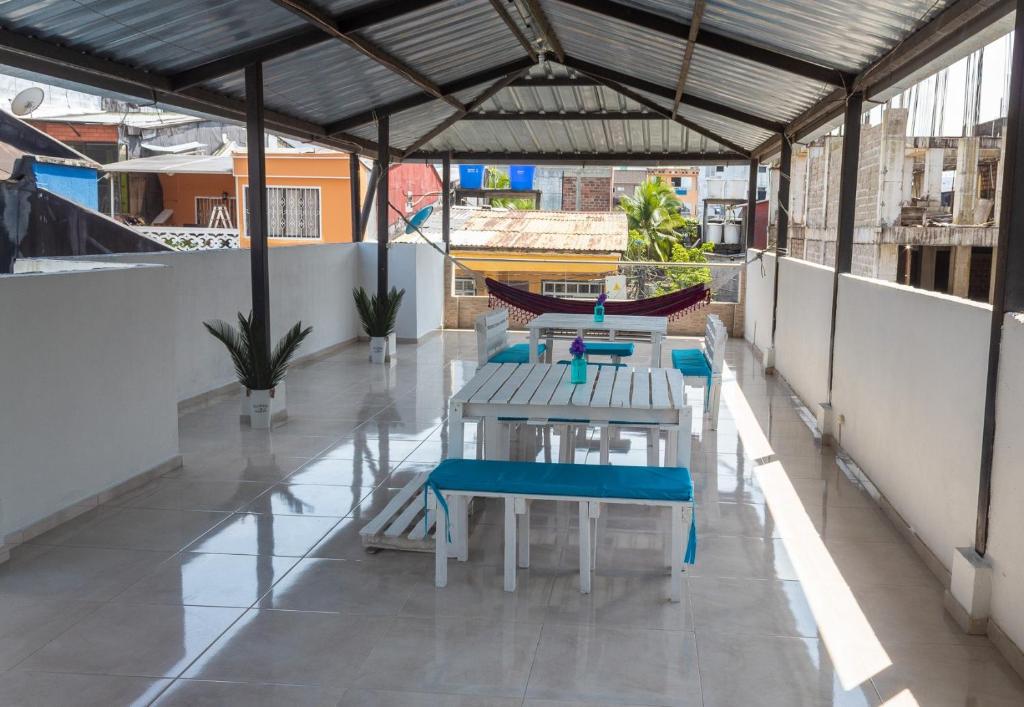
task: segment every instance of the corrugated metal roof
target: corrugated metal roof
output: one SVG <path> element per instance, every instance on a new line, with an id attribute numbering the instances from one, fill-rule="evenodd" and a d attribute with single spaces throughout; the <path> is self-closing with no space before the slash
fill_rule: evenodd
<path id="1" fill-rule="evenodd" d="M 628 228 L 626 216 L 621 212 L 565 212 L 555 211 L 484 209 L 469 207 L 452 207 L 451 240 L 452 247 L 477 250 L 515 250 L 541 252 L 587 252 L 616 253 L 625 251 L 628 240 Z M 423 241 L 417 234 L 405 234 L 393 240 L 397 242 L 416 243 Z M 437 225 L 432 223 L 430 227 L 423 229 L 428 238 L 437 239 Z"/>
<path id="2" fill-rule="evenodd" d="M 232 174 L 233 159 L 231 155 L 204 156 L 200 155 L 165 154 L 116 162 L 102 166 L 102 171 L 124 173 L 154 173 L 171 174 L 184 173 L 207 174 Z"/>
<path id="3" fill-rule="evenodd" d="M 64 81 L 93 83 L 110 92 L 130 92 L 146 101 L 154 98 L 137 74 L 118 84 L 120 76 L 141 68 L 162 82 L 178 72 L 312 30 L 313 25 L 269 0 L 5 0 L 0 3 L 0 27 L 47 45 L 41 56 L 71 50 L 70 58 L 59 58 L 46 69 Z M 952 0 L 714 0 L 706 5 L 701 28 L 814 63 L 851 72 L 861 71 L 951 4 Z M 263 63 L 267 107 L 313 125 L 309 130 L 296 127 L 293 134 L 306 138 L 318 128 L 399 100 L 424 95 L 418 85 L 326 33 L 320 42 Z M 399 6 L 382 21 L 356 31 L 439 86 L 526 56 L 526 52 L 487 0 L 444 0 L 404 13 Z M 554 121 L 546 122 L 461 123 L 429 143 L 431 149 L 653 154 L 666 151 L 720 152 L 719 144 L 667 121 Z M 562 45 L 572 57 L 674 90 L 687 39 L 644 28 L 559 0 L 540 0 Z M 787 122 L 815 105 L 831 87 L 697 44 L 687 83 L 687 93 L 776 122 Z M 483 107 L 487 110 L 633 110 L 639 107 L 605 89 L 576 87 L 516 87 L 503 90 Z M 436 100 L 393 117 L 392 135 L 399 148 L 412 143 L 453 113 L 448 105 Z M 679 114 L 747 150 L 771 137 L 765 130 L 684 105 Z M 220 96 L 244 101 L 243 73 L 236 72 L 202 82 L 199 87 L 218 99 L 169 96 L 191 111 L 208 108 L 212 114 L 238 116 L 238 108 L 219 105 Z M 689 22 L 693 0 L 633 0 L 627 4 L 679 21 Z M 310 0 L 313 7 L 337 14 L 374 7 L 374 0 Z M 530 38 L 536 37 L 535 24 L 520 21 L 520 3 L 504 4 Z M 32 71 L 21 48 L 6 54 L 8 63 Z M 87 71 L 68 70 L 78 57 L 118 62 L 110 65 L 95 61 Z M 372 124 L 351 130 L 358 138 L 376 139 Z M 486 88 L 487 81 L 462 95 L 471 97 Z M 656 103 L 670 109 L 671 100 L 662 95 Z"/>

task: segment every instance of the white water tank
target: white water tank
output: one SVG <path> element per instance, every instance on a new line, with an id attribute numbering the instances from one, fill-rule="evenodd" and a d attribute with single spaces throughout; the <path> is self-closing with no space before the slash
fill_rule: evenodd
<path id="1" fill-rule="evenodd" d="M 707 222 L 705 241 L 709 243 L 718 244 L 722 242 L 723 236 L 723 222 Z"/>
<path id="2" fill-rule="evenodd" d="M 740 222 L 731 221 L 724 224 L 724 244 L 740 244 Z"/>

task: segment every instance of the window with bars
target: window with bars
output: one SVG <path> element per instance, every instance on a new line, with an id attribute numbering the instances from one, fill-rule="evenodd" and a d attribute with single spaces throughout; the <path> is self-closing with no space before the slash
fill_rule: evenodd
<path id="1" fill-rule="evenodd" d="M 214 209 L 219 206 L 226 207 L 227 226 L 221 226 L 220 223 L 213 224 L 220 227 L 235 228 L 237 201 L 236 197 L 216 196 L 196 196 L 195 201 L 195 222 L 198 227 L 210 227 Z"/>
<path id="2" fill-rule="evenodd" d="M 476 296 L 476 282 L 474 278 L 468 278 L 456 277 L 454 280 L 453 291 L 455 296 Z"/>
<path id="3" fill-rule="evenodd" d="M 321 239 L 320 223 L 320 189 L 315 187 L 291 187 L 267 186 L 268 238 Z M 249 202 L 248 197 L 248 184 L 244 190 L 246 218 L 248 227 Z"/>
<path id="4" fill-rule="evenodd" d="M 574 297 L 595 297 L 604 291 L 604 280 L 572 281 L 565 280 L 563 281 L 542 281 L 542 294 L 551 296 Z"/>

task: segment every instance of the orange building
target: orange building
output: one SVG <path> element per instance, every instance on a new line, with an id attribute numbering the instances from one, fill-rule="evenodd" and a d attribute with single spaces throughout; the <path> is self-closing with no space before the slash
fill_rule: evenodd
<path id="1" fill-rule="evenodd" d="M 671 185 L 683 208 L 683 214 L 693 218 L 698 218 L 698 186 L 699 170 L 695 168 L 667 168 L 649 170 L 649 175 L 659 177 L 664 181 Z"/>

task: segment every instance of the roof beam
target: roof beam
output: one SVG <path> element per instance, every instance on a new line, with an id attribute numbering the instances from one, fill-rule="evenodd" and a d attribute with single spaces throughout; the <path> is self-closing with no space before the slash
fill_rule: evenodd
<path id="1" fill-rule="evenodd" d="M 851 89 L 863 89 L 865 98 L 869 100 L 891 88 L 955 49 L 973 36 L 980 34 L 1013 13 L 1016 6 L 1014 0 L 957 0 L 932 20 L 915 31 L 894 49 L 856 76 L 851 85 Z M 801 140 L 830 124 L 845 113 L 847 91 L 835 90 L 791 121 L 784 130 L 792 142 Z M 752 151 L 754 156 L 763 159 L 777 153 L 781 145 L 781 137 L 774 135 Z"/>
<path id="2" fill-rule="evenodd" d="M 593 111 L 587 112 L 567 111 L 563 112 L 553 111 L 547 112 L 543 111 L 501 112 L 474 112 L 466 114 L 461 120 L 468 121 L 577 121 L 630 120 L 660 120 L 664 119 L 662 115 L 644 111 Z"/>
<path id="3" fill-rule="evenodd" d="M 490 0 L 491 4 L 496 12 L 522 46 L 532 61 L 536 62 L 538 58 L 537 52 L 529 40 L 522 31 L 509 12 L 502 3 L 502 0 Z"/>
<path id="4" fill-rule="evenodd" d="M 375 44 L 338 25 L 334 18 L 304 0 L 271 0 L 276 4 L 289 10 L 326 34 L 345 43 L 430 94 L 449 103 L 459 111 L 464 108 L 460 102 L 452 96 L 444 94 L 438 85 L 415 69 Z"/>
<path id="5" fill-rule="evenodd" d="M 479 162 L 491 164 L 523 163 L 530 164 L 549 164 L 571 166 L 596 165 L 639 165 L 668 166 L 706 164 L 749 164 L 749 158 L 742 155 L 731 153 L 652 152 L 578 153 L 493 152 L 462 152 L 431 151 L 416 153 L 410 161 L 437 162 L 442 160 L 445 155 L 450 155 L 452 162 Z"/>
<path id="6" fill-rule="evenodd" d="M 705 6 L 705 0 L 695 0 L 691 15 L 691 23 L 683 59 L 678 78 L 672 110 L 672 116 L 677 115 L 688 75 L 703 13 Z"/>
<path id="7" fill-rule="evenodd" d="M 530 69 L 523 68 L 500 79 L 486 89 L 461 111 L 457 111 L 451 116 L 442 121 L 429 131 L 416 140 L 404 151 L 403 156 L 408 156 L 453 125 L 472 111 L 478 108 L 514 80 Z"/>
<path id="8" fill-rule="evenodd" d="M 565 53 L 563 48 L 554 29 L 551 25 L 538 0 L 525 0 L 525 4 L 526 8 L 533 20 L 537 30 L 545 40 L 552 51 L 561 63 L 564 61 Z"/>
<path id="9" fill-rule="evenodd" d="M 373 122 L 377 115 L 387 114 L 391 115 L 427 104 L 438 99 L 426 93 L 417 93 L 340 119 L 324 125 L 326 132 L 330 135 Z M 463 78 L 440 86 L 441 90 L 446 94 L 455 94 L 485 83 L 506 77 L 511 74 L 516 74 L 533 66 L 534 62 L 528 58 L 524 58 L 475 73 Z"/>
<path id="10" fill-rule="evenodd" d="M 659 97 L 674 100 L 675 90 L 658 84 L 571 57 L 567 56 L 563 64 L 595 78 L 606 80 L 643 91 Z M 683 93 L 682 100 L 689 106 L 773 132 L 781 132 L 786 124 L 763 117 L 755 115 L 699 97 Z"/>
<path id="11" fill-rule="evenodd" d="M 174 90 L 181 90 L 242 70 L 249 64 L 268 61 L 331 40 L 321 30 L 313 28 L 290 32 L 277 37 L 263 44 L 183 70 L 170 76 Z M 380 0 L 364 7 L 334 17 L 333 22 L 343 33 L 351 33 L 372 25 L 438 4 L 444 0 Z"/>
<path id="12" fill-rule="evenodd" d="M 810 79 L 838 86 L 849 86 L 853 77 L 841 71 L 744 42 L 728 36 L 701 29 L 696 40 L 698 44 Z M 565 4 L 628 23 L 644 29 L 684 40 L 689 37 L 691 28 L 689 24 L 639 8 L 608 0 L 557 0 Z"/>
<path id="13" fill-rule="evenodd" d="M 588 77 L 569 77 L 557 76 L 553 77 L 543 76 L 525 76 L 514 81 L 509 85 L 512 87 L 590 87 L 602 85 L 599 82 Z"/>
<path id="14" fill-rule="evenodd" d="M 671 111 L 641 95 L 619 84 L 606 80 L 603 85 L 629 99 L 668 119 L 737 153 L 743 155 L 749 155 L 749 150 L 732 142 L 716 133 L 677 115 L 673 115 Z"/>

